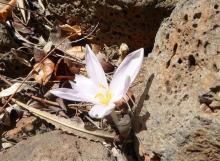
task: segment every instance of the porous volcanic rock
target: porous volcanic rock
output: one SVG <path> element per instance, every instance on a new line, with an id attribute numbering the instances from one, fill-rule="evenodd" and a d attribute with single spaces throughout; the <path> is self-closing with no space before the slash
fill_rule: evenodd
<path id="1" fill-rule="evenodd" d="M 216 106 L 211 103 L 210 99 L 218 100 L 217 97 L 210 98 L 213 93 L 218 96 L 219 93 L 220 77 L 220 0 L 185 0 L 178 3 L 176 7 L 172 12 L 170 17 L 164 20 L 156 36 L 154 47 L 148 58 L 147 65 L 146 79 L 150 78 L 146 85 L 149 90 L 143 103 L 143 107 L 137 111 L 139 121 L 136 125 L 137 144 L 140 156 L 149 155 L 153 160 L 170 161 L 220 161 L 220 115 L 218 101 Z M 202 98 L 203 96 L 208 98 Z"/>
<path id="2" fill-rule="evenodd" d="M 103 46 L 103 44 L 112 45 L 119 45 L 124 42 L 128 44 L 131 49 L 136 49 L 140 47 L 152 48 L 154 40 L 155 35 L 163 18 L 168 16 L 178 0 L 142 0 L 138 1 L 126 0 L 82 0 L 72 1 L 52 0 L 48 0 L 48 7 L 49 11 L 53 13 L 62 23 L 67 23 L 71 25 L 75 24 L 79 24 L 83 29 L 83 33 L 91 31 L 91 27 L 96 25 L 99 21 L 98 33 L 97 31 L 93 43 Z"/>
<path id="3" fill-rule="evenodd" d="M 0 152 L 1 161 L 83 161 L 110 161 L 114 161 L 114 157 L 111 157 L 110 153 L 101 143 L 88 141 L 88 140 L 65 134 L 60 131 L 55 131 L 42 134 L 29 138 L 25 141 L 20 142 L 13 147 L 9 149 L 4 152 Z"/>

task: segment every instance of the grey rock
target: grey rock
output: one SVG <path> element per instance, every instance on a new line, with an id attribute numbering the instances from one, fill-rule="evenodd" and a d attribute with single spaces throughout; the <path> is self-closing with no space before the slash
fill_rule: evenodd
<path id="1" fill-rule="evenodd" d="M 220 0 L 186 0 L 179 2 L 169 18 L 165 19 L 161 25 L 159 30 L 156 35 L 154 47 L 148 58 L 147 65 L 146 80 L 154 73 L 154 76 L 145 100 L 137 115 L 139 120 L 135 124 L 138 150 L 140 156 L 148 155 L 149 157 L 163 161 L 220 161 L 220 122 L 219 118 L 220 113 L 218 107 L 214 110 L 209 107 L 209 103 L 204 103 L 200 101 L 199 96 L 210 93 L 211 89 L 215 88 L 215 94 L 219 93 L 220 72 L 219 68 L 220 52 L 220 22 L 219 24 L 220 16 Z"/>
<path id="2" fill-rule="evenodd" d="M 94 26 L 99 22 L 98 33 L 97 31 L 95 35 L 95 39 L 91 42 L 101 45 L 106 44 L 109 46 L 114 45 L 119 45 L 124 42 L 128 44 L 131 49 L 136 49 L 144 46 L 151 49 L 153 45 L 155 35 L 159 27 L 162 20 L 169 15 L 172 9 L 175 5 L 178 0 L 142 0 L 138 1 L 128 0 L 120 0 L 116 1 L 110 0 L 104 0 L 100 1 L 96 0 L 86 0 L 70 1 L 52 0 L 48 0 L 48 7 L 49 11 L 55 14 L 58 19 L 62 21 L 62 23 L 75 24 L 80 24 L 84 30 L 83 29 L 83 33 L 87 33 L 91 30 L 92 26 Z"/>
<path id="3" fill-rule="evenodd" d="M 1 161 L 74 161 L 80 161 L 84 160 L 89 161 L 110 161 L 114 160 L 114 159 L 106 148 L 100 143 L 96 142 L 92 142 L 85 139 L 63 133 L 59 131 L 55 131 L 46 133 L 37 135 L 21 142 L 20 142 L 13 147 L 3 152 L 0 152 Z"/>

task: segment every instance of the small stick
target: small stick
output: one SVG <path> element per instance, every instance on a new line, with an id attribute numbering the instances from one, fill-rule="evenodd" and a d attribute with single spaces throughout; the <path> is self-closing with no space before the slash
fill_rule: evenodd
<path id="1" fill-rule="evenodd" d="M 0 4 L 4 4 L 12 7 L 21 9 L 27 11 L 32 12 L 30 13 L 36 14 L 42 17 L 46 20 L 49 25 L 53 26 L 53 25 L 44 15 L 40 14 L 35 11 L 34 11 L 24 8 L 13 5 L 9 4 L 10 3 L 0 2 Z"/>
<path id="2" fill-rule="evenodd" d="M 80 39 L 68 42 L 66 43 L 76 43 L 81 41 L 87 38 L 93 34 L 99 25 L 99 22 L 98 22 L 92 31 L 87 35 L 82 38 L 80 38 Z"/>
<path id="3" fill-rule="evenodd" d="M 58 47 L 63 43 L 65 42 L 65 40 L 72 36 L 77 34 L 78 33 L 73 33 L 75 34 L 72 34 L 63 39 L 63 40 L 50 51 L 38 64 L 37 66 L 36 64 L 36 67 L 32 69 L 20 85 L 17 89 L 9 98 L 6 102 L 0 109 L 0 115 L 4 110 L 4 109 L 6 106 L 14 96 L 15 94 L 21 87 L 24 83 L 26 81 L 27 81 L 32 74 L 35 70 L 35 69 L 39 67 L 44 60 L 50 56 L 53 52 Z M 97 27 L 98 27 L 99 23 L 95 26 L 95 27 L 91 33 L 84 37 L 78 40 L 72 41 L 72 43 L 75 43 L 80 41 L 88 37 L 88 35 L 90 35 L 94 32 Z"/>
<path id="4" fill-rule="evenodd" d="M 84 117 L 89 121 L 95 126 L 99 129 L 100 129 L 102 128 L 98 125 L 97 124 L 97 123 L 93 121 L 90 117 L 86 116 Z M 80 114 L 81 112 L 82 114 L 81 110 L 78 110 Z"/>
<path id="5" fill-rule="evenodd" d="M 9 98 L 6 102 L 0 109 L 0 114 L 3 112 L 6 106 L 14 96 L 15 94 L 21 87 L 24 83 L 26 81 L 27 81 L 32 74 L 35 70 L 36 69 L 41 65 L 43 61 L 51 55 L 55 49 L 59 46 L 67 39 L 72 36 L 76 34 L 77 33 L 75 33 L 71 35 L 66 37 L 67 38 L 65 38 L 57 45 L 49 52 L 48 53 L 36 66 L 37 67 L 33 68 L 25 78 L 18 88 L 17 89 Z"/>
<path id="6" fill-rule="evenodd" d="M 0 79 L 9 85 L 12 85 L 12 83 L 6 79 L 3 75 L 0 75 Z"/>

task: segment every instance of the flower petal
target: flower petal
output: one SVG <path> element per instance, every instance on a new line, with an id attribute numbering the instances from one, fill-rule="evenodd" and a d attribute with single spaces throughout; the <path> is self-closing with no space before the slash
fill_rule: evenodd
<path id="1" fill-rule="evenodd" d="M 116 92 L 115 92 L 117 96 L 114 97 L 118 97 L 122 95 L 126 88 L 128 91 L 128 89 L 131 84 L 134 80 L 138 73 L 141 67 L 142 61 L 143 63 L 144 53 L 144 49 L 142 48 L 140 49 L 135 51 L 126 56 L 125 58 L 119 66 L 113 76 L 110 86 L 111 91 L 118 91 Z M 127 77 L 131 78 L 130 79 L 130 81 L 127 80 Z M 127 85 L 128 87 L 126 87 Z M 127 84 L 128 83 L 130 84 Z"/>
<path id="2" fill-rule="evenodd" d="M 89 46 L 90 45 L 86 45 L 86 54 L 85 58 L 86 62 L 86 69 L 89 76 L 92 81 L 97 84 L 101 84 L 105 86 L 106 87 L 108 87 L 107 80 L 103 69 L 97 58 Z"/>
<path id="3" fill-rule="evenodd" d="M 81 92 L 81 93 L 85 93 L 87 96 L 88 94 L 92 96 L 90 97 L 95 97 L 95 96 L 98 92 L 99 88 L 98 87 L 93 81 L 82 75 L 75 74 L 77 75 L 75 75 L 75 79 L 74 81 L 76 82 L 70 81 L 70 83 L 71 85 L 73 89 L 74 89 Z"/>
<path id="4" fill-rule="evenodd" d="M 117 84 L 114 85 L 118 85 L 116 86 L 118 87 L 114 86 L 114 89 L 111 89 L 112 93 L 113 93 L 112 96 L 113 96 L 111 100 L 112 103 L 117 101 L 124 97 L 126 94 L 129 88 L 130 82 L 130 78 L 129 76 L 123 78 L 127 78 L 125 80 L 121 80 L 121 82 Z"/>
<path id="5" fill-rule="evenodd" d="M 110 104 L 109 106 L 98 105 L 94 105 L 90 111 L 89 110 L 89 114 L 92 118 L 96 118 L 99 119 L 104 117 L 110 114 L 114 108 L 115 106 L 114 104 Z"/>
<path id="6" fill-rule="evenodd" d="M 50 90 L 50 94 L 51 93 L 58 97 L 69 100 L 73 101 L 88 102 L 95 103 L 93 104 L 97 103 L 94 97 L 91 97 L 91 95 L 85 94 L 86 93 L 80 91 L 76 89 L 62 88 L 57 88 L 59 89 Z"/>

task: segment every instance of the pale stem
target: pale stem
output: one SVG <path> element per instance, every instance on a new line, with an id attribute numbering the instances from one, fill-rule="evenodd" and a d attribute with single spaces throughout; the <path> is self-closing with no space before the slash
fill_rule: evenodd
<path id="1" fill-rule="evenodd" d="M 112 119 L 114 123 L 119 131 L 120 135 L 122 133 L 119 123 L 119 119 L 115 111 L 112 111 L 111 114 Z"/>

